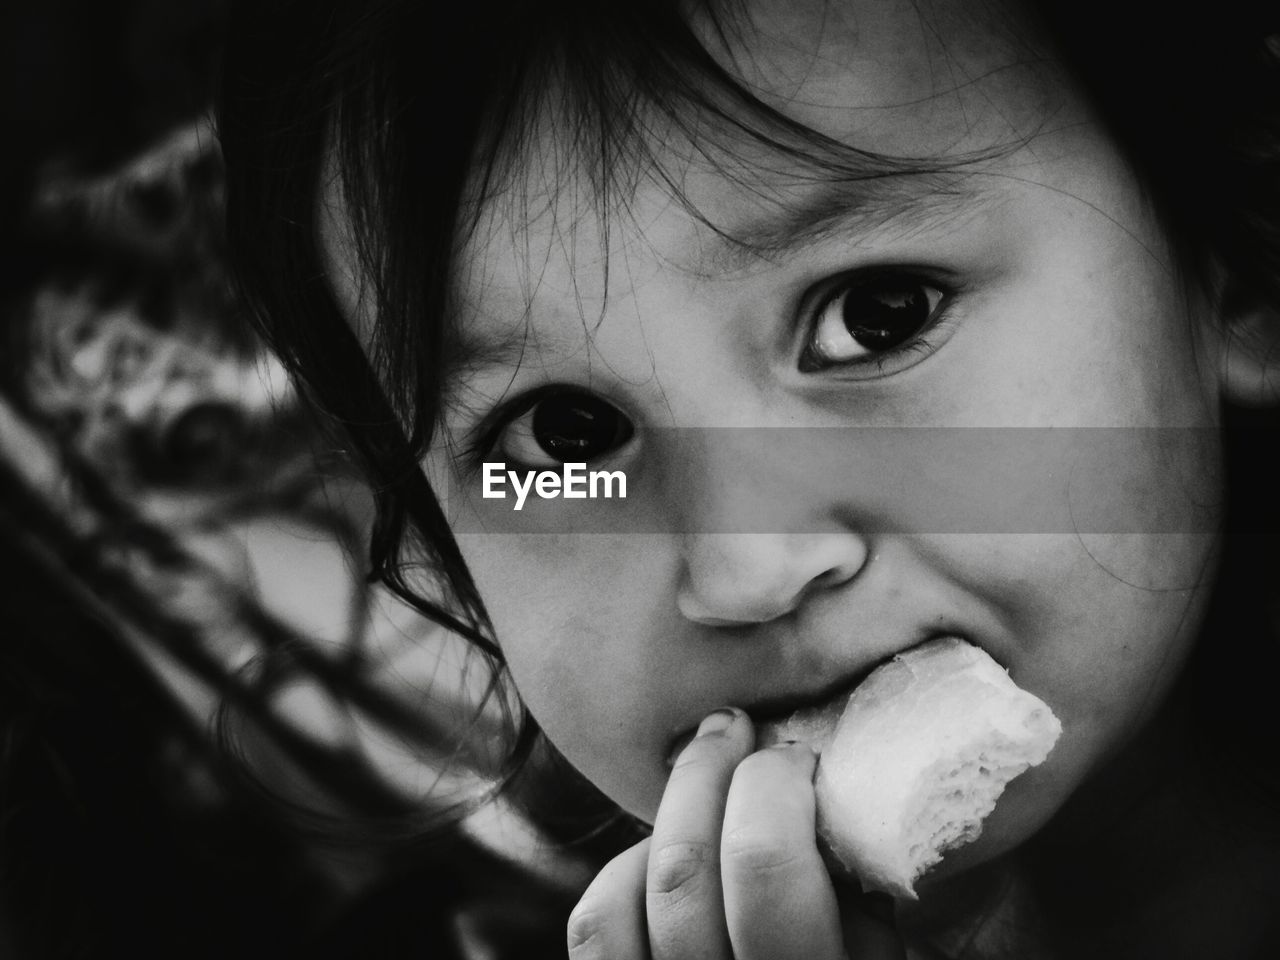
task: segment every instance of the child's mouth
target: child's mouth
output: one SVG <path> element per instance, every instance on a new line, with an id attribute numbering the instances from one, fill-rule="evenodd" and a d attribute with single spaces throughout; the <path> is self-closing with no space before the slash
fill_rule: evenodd
<path id="1" fill-rule="evenodd" d="M 856 681 L 828 699 L 792 711 L 787 715 L 778 719 L 762 720 L 756 723 L 758 750 L 780 743 L 796 741 L 807 743 L 816 751 L 821 754 L 829 742 L 853 692 L 867 674 L 863 673 Z"/>
<path id="2" fill-rule="evenodd" d="M 783 706 L 767 705 L 766 709 L 746 708 L 755 726 L 757 737 L 756 749 L 763 749 L 779 743 L 797 741 L 807 743 L 820 754 L 829 742 L 853 692 L 872 671 L 892 657 L 889 657 L 872 664 L 852 677 L 844 679 L 838 687 L 805 701 L 793 701 Z"/>
<path id="3" fill-rule="evenodd" d="M 888 655 L 841 679 L 829 687 L 808 695 L 764 699 L 753 703 L 738 704 L 749 716 L 756 729 L 756 749 L 763 749 L 778 743 L 798 741 L 807 743 L 820 753 L 829 741 L 853 691 L 878 667 L 915 646 L 939 638 L 942 634 L 931 634 L 913 645 Z M 672 766 L 677 756 L 693 738 L 695 732 L 690 729 L 676 739 L 668 755 L 667 766 Z"/>

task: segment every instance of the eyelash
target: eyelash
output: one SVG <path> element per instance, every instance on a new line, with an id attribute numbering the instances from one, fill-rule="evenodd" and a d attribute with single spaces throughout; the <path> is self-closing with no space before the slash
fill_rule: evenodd
<path id="1" fill-rule="evenodd" d="M 951 330 L 953 320 L 950 311 L 960 290 L 954 281 L 938 278 L 936 271 L 902 268 L 877 268 L 846 274 L 820 286 L 816 303 L 804 310 L 804 341 L 796 364 L 802 374 L 817 374 L 832 371 L 847 371 L 861 379 L 873 379 L 900 371 L 915 364 L 901 362 L 915 353 L 922 359 L 929 355 Z M 819 325 L 828 309 L 846 295 L 862 290 L 876 290 L 878 286 L 880 291 L 891 290 L 899 292 L 912 287 L 925 288 L 938 294 L 937 303 L 931 306 L 928 316 L 916 332 L 900 343 L 863 357 L 835 360 L 820 357 L 814 347 Z"/>
<path id="2" fill-rule="evenodd" d="M 621 438 L 622 442 L 629 441 L 634 432 L 634 427 L 627 415 L 614 404 L 599 397 L 589 390 L 579 385 L 566 383 L 548 383 L 540 386 L 500 404 L 484 417 L 478 425 L 470 430 L 459 447 L 459 461 L 465 464 L 470 472 L 478 472 L 483 462 L 491 458 L 504 434 L 523 417 L 531 413 L 544 401 L 562 397 L 570 398 L 579 397 L 614 408 L 627 425 Z M 505 459 L 511 469 L 543 469 L 537 465 L 522 463 L 509 456 Z"/>
<path id="3" fill-rule="evenodd" d="M 503 432 L 510 424 L 533 408 L 539 402 L 546 397 L 575 388 L 567 384 L 545 384 L 509 400 L 501 402 L 490 411 L 473 427 L 467 431 L 459 446 L 459 460 L 467 464 L 469 468 L 478 471 L 481 464 L 496 446 Z"/>
<path id="4" fill-rule="evenodd" d="M 948 311 L 959 290 L 954 282 L 943 281 L 924 271 L 894 268 L 865 271 L 845 275 L 823 285 L 813 306 L 806 311 L 808 315 L 804 325 L 805 339 L 798 361 L 802 373 L 864 370 L 859 379 L 876 379 L 912 365 L 898 362 L 913 354 L 928 356 L 949 331 L 953 321 Z M 843 296 L 858 290 L 874 289 L 877 283 L 900 291 L 909 286 L 925 287 L 937 292 L 940 297 L 921 328 L 902 343 L 864 357 L 838 361 L 820 360 L 812 349 L 816 328 L 824 313 Z M 461 459 L 476 470 L 496 447 L 504 431 L 546 399 L 565 394 L 588 394 L 580 385 L 552 383 L 543 385 L 499 405 L 487 414 L 460 445 Z"/>

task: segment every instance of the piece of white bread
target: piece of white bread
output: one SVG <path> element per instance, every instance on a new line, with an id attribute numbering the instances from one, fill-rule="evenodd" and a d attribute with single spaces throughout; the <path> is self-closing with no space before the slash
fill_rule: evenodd
<path id="1" fill-rule="evenodd" d="M 1060 734 L 1061 724 L 1044 702 L 1013 684 L 1006 671 L 978 647 L 949 636 L 914 647 L 873 671 L 852 693 L 829 744 L 823 749 L 816 780 L 819 833 L 842 864 L 856 874 L 865 888 L 915 900 L 914 884 L 949 851 L 975 839 L 1009 781 L 1044 760 Z"/>

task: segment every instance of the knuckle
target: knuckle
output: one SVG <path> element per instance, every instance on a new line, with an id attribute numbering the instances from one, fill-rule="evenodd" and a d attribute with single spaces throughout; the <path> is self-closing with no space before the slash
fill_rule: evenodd
<path id="1" fill-rule="evenodd" d="M 577 905 L 568 918 L 566 933 L 568 953 L 573 960 L 604 960 L 608 956 L 605 950 L 605 917 L 596 904 L 585 899 Z"/>
<path id="2" fill-rule="evenodd" d="M 712 843 L 685 840 L 667 843 L 651 851 L 649 867 L 649 889 L 651 894 L 663 899 L 683 899 L 692 895 L 704 886 L 706 878 L 718 870 L 719 852 L 716 846 Z"/>
<path id="3" fill-rule="evenodd" d="M 737 828 L 725 833 L 722 842 L 721 858 L 725 872 L 736 876 L 762 879 L 791 873 L 804 858 L 785 835 L 781 834 L 768 825 L 751 825 Z"/>
<path id="4" fill-rule="evenodd" d="M 565 930 L 568 955 L 575 960 L 617 960 L 638 954 L 635 919 L 642 915 L 643 867 L 647 861 L 648 839 L 618 855 L 605 866 L 587 888 L 568 917 Z"/>

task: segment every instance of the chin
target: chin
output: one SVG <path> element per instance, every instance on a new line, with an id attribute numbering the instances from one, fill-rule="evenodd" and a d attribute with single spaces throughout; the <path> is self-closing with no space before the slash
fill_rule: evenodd
<path id="1" fill-rule="evenodd" d="M 996 864 L 1035 837 L 1053 818 L 1065 801 L 1065 795 L 1049 800 L 1046 795 L 1053 791 L 1050 772 L 1037 768 L 1025 774 L 1010 785 L 989 817 L 984 821 L 981 834 L 974 841 L 945 854 L 941 862 L 918 882 L 918 891 L 922 899 L 940 895 L 949 887 L 952 880 Z"/>

